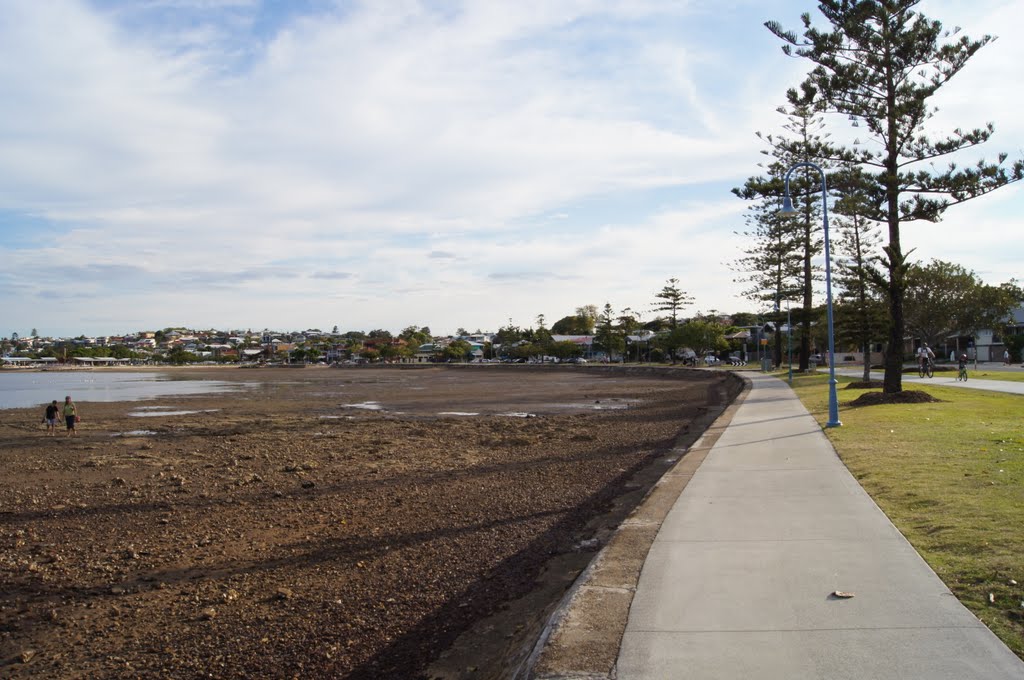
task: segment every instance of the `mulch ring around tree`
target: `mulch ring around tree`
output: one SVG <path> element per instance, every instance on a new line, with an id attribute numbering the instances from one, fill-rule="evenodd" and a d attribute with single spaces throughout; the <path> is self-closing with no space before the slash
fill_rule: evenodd
<path id="1" fill-rule="evenodd" d="M 844 389 L 880 389 L 884 387 L 883 381 L 871 380 L 867 381 L 860 381 L 848 383 Z"/>
<path id="2" fill-rule="evenodd" d="M 874 392 L 866 392 L 848 404 L 849 407 L 869 406 L 887 404 L 905 404 L 928 403 L 938 403 L 942 401 L 923 391 L 911 390 L 904 390 L 896 393 Z"/>

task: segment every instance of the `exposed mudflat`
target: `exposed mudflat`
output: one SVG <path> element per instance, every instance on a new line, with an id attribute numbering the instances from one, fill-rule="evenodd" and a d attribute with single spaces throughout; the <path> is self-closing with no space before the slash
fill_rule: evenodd
<path id="1" fill-rule="evenodd" d="M 664 470 L 674 444 L 695 437 L 736 392 L 732 377 L 717 372 L 487 366 L 443 368 L 180 369 L 175 375 L 249 382 L 253 386 L 238 393 L 164 398 L 153 402 L 77 403 L 83 420 L 75 438 L 47 437 L 39 424 L 43 407 L 0 412 L 0 676 L 47 678 L 322 678 L 505 677 L 517 665 L 557 600 L 616 525 Z"/>

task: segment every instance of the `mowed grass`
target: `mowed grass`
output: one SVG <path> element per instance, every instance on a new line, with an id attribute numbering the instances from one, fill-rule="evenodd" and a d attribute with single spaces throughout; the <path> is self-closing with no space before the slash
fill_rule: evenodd
<path id="1" fill-rule="evenodd" d="M 982 369 L 974 371 L 969 368 L 969 379 L 990 380 L 999 380 L 1017 382 L 1024 382 L 1024 373 L 1008 371 L 989 371 Z"/>
<path id="2" fill-rule="evenodd" d="M 866 391 L 843 388 L 851 379 L 839 378 L 838 391 L 841 427 L 825 430 L 840 456 L 858 481 L 960 600 L 1019 656 L 1024 657 L 1024 396 L 906 383 L 903 388 L 925 391 L 942 402 L 850 408 L 847 404 Z M 795 376 L 794 389 L 808 409 L 823 426 L 827 419 L 827 375 Z"/>

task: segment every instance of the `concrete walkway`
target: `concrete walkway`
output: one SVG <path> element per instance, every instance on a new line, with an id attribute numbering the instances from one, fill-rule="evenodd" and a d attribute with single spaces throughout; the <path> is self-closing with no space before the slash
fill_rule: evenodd
<path id="1" fill-rule="evenodd" d="M 969 389 L 993 391 L 1024 395 L 1024 382 L 1005 380 L 991 377 L 979 378 L 974 376 L 980 373 L 984 373 L 990 376 L 994 373 L 1005 372 L 1019 373 L 1024 372 L 1024 368 L 989 365 L 984 365 L 978 372 L 969 367 L 969 376 L 966 382 L 956 380 L 956 371 L 936 373 L 933 378 L 922 378 L 915 372 L 903 373 L 902 383 L 911 388 L 917 383 Z M 859 380 L 863 377 L 863 368 L 853 369 L 837 366 L 835 373 L 845 377 L 850 377 Z M 883 380 L 885 372 L 873 370 L 870 374 L 872 380 Z"/>
<path id="2" fill-rule="evenodd" d="M 1024 678 L 1024 664 L 954 597 L 851 476 L 816 423 L 783 380 L 752 373 L 753 387 L 666 517 L 643 564 L 614 671 L 617 680 L 688 678 L 703 680 L 770 679 L 1017 680 Z M 854 593 L 853 598 L 836 597 L 835 591 Z"/>

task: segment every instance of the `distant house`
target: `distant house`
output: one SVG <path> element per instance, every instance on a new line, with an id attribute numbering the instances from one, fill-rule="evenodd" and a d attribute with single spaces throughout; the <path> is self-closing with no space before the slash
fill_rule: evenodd
<path id="1" fill-rule="evenodd" d="M 73 357 L 72 359 L 77 365 L 94 366 L 102 366 L 125 365 L 131 361 L 127 358 L 101 357 Z"/>
<path id="2" fill-rule="evenodd" d="M 0 356 L 0 365 L 4 364 L 8 364 L 12 366 L 20 366 L 27 367 L 57 363 L 56 357 L 46 357 L 35 359 L 30 357 L 8 356 Z"/>
<path id="3" fill-rule="evenodd" d="M 1024 304 L 1012 312 L 1010 322 L 1008 325 L 1007 335 L 1019 335 L 1024 334 Z"/>
<path id="4" fill-rule="evenodd" d="M 590 347 L 593 343 L 595 335 L 552 335 L 552 340 L 555 342 L 572 342 L 581 346 Z"/>
<path id="5" fill-rule="evenodd" d="M 589 358 L 593 356 L 593 345 L 595 336 L 591 335 L 552 335 L 553 342 L 570 342 L 579 346 L 582 350 L 584 356 Z"/>
<path id="6" fill-rule="evenodd" d="M 431 362 L 434 358 L 436 354 L 436 347 L 434 343 L 424 343 L 418 347 L 413 357 L 415 362 L 420 363 L 424 363 Z"/>
<path id="7" fill-rule="evenodd" d="M 348 355 L 348 350 L 343 345 L 337 344 L 326 349 L 324 356 L 327 362 L 331 363 L 341 361 Z"/>
<path id="8" fill-rule="evenodd" d="M 480 334 L 475 334 L 460 336 L 460 338 L 468 341 L 474 343 L 484 344 L 493 342 L 494 334 L 488 333 L 478 333 Z"/>
<path id="9" fill-rule="evenodd" d="M 1005 334 L 1010 336 L 1024 334 L 1024 305 L 1012 311 L 1006 326 L 1002 329 L 985 329 L 979 330 L 973 339 L 974 349 L 977 354 L 977 361 L 1002 361 L 1003 353 L 1006 348 L 1004 338 Z M 962 337 L 959 344 L 959 349 L 963 351 L 965 343 Z M 968 346 L 969 357 L 971 352 Z"/>
<path id="10" fill-rule="evenodd" d="M 253 361 L 260 357 L 264 353 L 264 349 L 242 349 L 241 352 L 241 357 L 243 361 Z"/>

